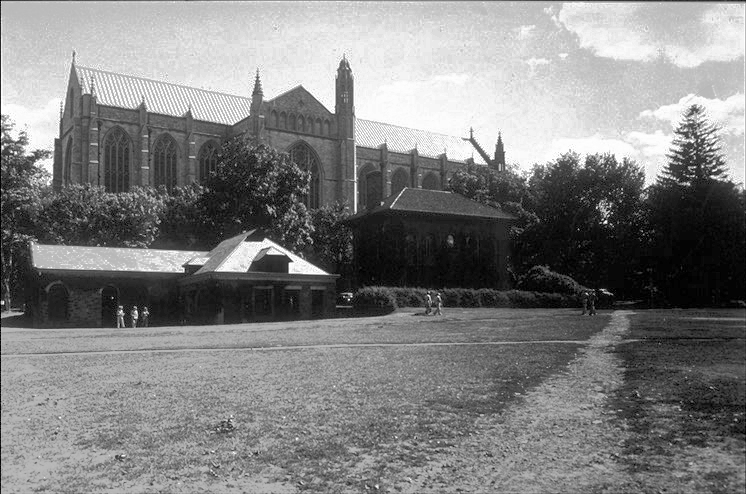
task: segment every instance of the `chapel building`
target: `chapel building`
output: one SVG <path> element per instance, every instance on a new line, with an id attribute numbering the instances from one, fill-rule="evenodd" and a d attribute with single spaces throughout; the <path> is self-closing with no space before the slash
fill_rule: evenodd
<path id="1" fill-rule="evenodd" d="M 468 163 L 505 169 L 505 153 L 500 135 L 493 156 L 488 155 L 470 132 L 468 139 L 356 118 L 354 76 L 348 60 L 343 56 L 337 69 L 335 106 L 333 112 L 300 85 L 271 99 L 265 99 L 258 71 L 251 96 L 233 95 L 77 65 L 74 52 L 66 97 L 60 112 L 59 138 L 55 139 L 53 185 L 57 189 L 68 184 L 85 183 L 101 185 L 111 192 L 127 191 L 134 186 L 164 186 L 168 188 L 203 181 L 216 166 L 216 153 L 222 142 L 234 136 L 242 136 L 289 154 L 296 163 L 311 173 L 311 183 L 306 205 L 313 208 L 339 201 L 348 203 L 354 211 L 369 209 L 405 188 L 445 190 L 453 172 Z"/>

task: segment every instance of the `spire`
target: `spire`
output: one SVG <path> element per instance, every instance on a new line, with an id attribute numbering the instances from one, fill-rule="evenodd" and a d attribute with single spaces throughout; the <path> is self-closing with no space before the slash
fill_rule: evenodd
<path id="1" fill-rule="evenodd" d="M 504 145 L 501 136 L 501 132 L 498 132 L 498 137 L 495 150 L 494 160 L 495 166 L 498 171 L 505 171 L 505 156 Z"/>
<path id="2" fill-rule="evenodd" d="M 260 73 L 258 68 L 257 67 L 256 73 L 253 91 L 252 93 L 252 97 L 258 95 L 263 98 L 263 91 L 260 78 Z"/>
<path id="3" fill-rule="evenodd" d="M 59 115 L 60 121 L 61 121 L 63 117 L 63 101 L 61 98 L 60 103 Z"/>
<path id="4" fill-rule="evenodd" d="M 72 65 L 75 65 L 76 63 L 76 52 L 74 48 L 72 51 Z"/>

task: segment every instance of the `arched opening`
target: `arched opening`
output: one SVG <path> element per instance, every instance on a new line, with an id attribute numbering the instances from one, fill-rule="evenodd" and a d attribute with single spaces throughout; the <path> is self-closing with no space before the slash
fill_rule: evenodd
<path id="1" fill-rule="evenodd" d="M 280 128 L 285 129 L 287 129 L 287 115 L 285 112 L 281 112 L 280 117 Z"/>
<path id="2" fill-rule="evenodd" d="M 171 136 L 166 134 L 158 138 L 153 148 L 154 178 L 154 186 L 164 185 L 169 190 L 177 185 L 177 145 L 175 141 Z"/>
<path id="3" fill-rule="evenodd" d="M 104 184 L 106 192 L 127 192 L 129 189 L 129 184 L 131 153 L 132 147 L 130 138 L 124 130 L 119 127 L 114 127 L 107 135 L 104 141 Z"/>
<path id="4" fill-rule="evenodd" d="M 279 124 L 278 113 L 274 110 L 272 110 L 271 115 L 270 121 L 272 127 L 277 128 Z"/>
<path id="5" fill-rule="evenodd" d="M 218 148 L 215 142 L 209 141 L 202 146 L 198 155 L 199 169 L 199 180 L 202 184 L 208 178 L 210 174 L 216 172 Z"/>
<path id="6" fill-rule="evenodd" d="M 56 282 L 51 285 L 48 290 L 48 318 L 50 322 L 65 322 L 68 318 L 68 302 L 69 296 L 66 287 L 60 282 Z"/>
<path id="7" fill-rule="evenodd" d="M 402 191 L 404 188 L 409 186 L 409 174 L 404 170 L 400 168 L 395 171 L 392 177 L 391 184 L 391 194 L 395 195 Z"/>
<path id="8" fill-rule="evenodd" d="M 305 142 L 299 142 L 291 147 L 288 152 L 292 161 L 302 168 L 310 173 L 309 195 L 303 199 L 306 205 L 309 209 L 317 209 L 320 205 L 320 162 L 318 157 L 314 150 Z"/>
<path id="9" fill-rule="evenodd" d="M 368 163 L 361 170 L 358 177 L 358 208 L 363 209 L 370 208 L 379 205 L 382 198 L 382 192 L 381 173 L 377 166 L 372 163 Z"/>
<path id="10" fill-rule="evenodd" d="M 436 190 L 440 190 L 441 188 L 437 177 L 434 172 L 430 172 L 423 178 L 422 187 L 423 189 Z"/>
<path id="11" fill-rule="evenodd" d="M 118 306 L 119 294 L 118 289 L 115 287 L 110 285 L 105 287 L 101 291 L 101 327 L 116 327 L 116 311 Z"/>

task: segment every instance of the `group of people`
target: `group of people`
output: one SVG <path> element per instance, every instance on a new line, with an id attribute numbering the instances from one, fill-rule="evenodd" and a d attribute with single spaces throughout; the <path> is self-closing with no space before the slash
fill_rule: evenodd
<path id="1" fill-rule="evenodd" d="M 143 307 L 142 312 L 139 312 L 137 306 L 133 306 L 130 312 L 131 325 L 132 329 L 138 327 L 138 320 L 140 327 L 148 327 L 150 313 L 147 306 Z M 125 316 L 124 306 L 119 305 L 116 312 L 117 325 L 117 329 L 126 327 L 124 318 Z"/>
<path id="2" fill-rule="evenodd" d="M 582 315 L 588 314 L 589 315 L 596 315 L 596 306 L 597 296 L 595 290 L 584 290 L 581 295 L 582 301 Z"/>
<path id="3" fill-rule="evenodd" d="M 430 315 L 433 310 L 433 306 L 435 306 L 434 315 L 442 315 L 442 298 L 440 293 L 436 291 L 436 296 L 434 301 L 430 291 L 428 290 L 426 294 L 425 305 L 426 309 L 425 311 L 425 315 Z"/>

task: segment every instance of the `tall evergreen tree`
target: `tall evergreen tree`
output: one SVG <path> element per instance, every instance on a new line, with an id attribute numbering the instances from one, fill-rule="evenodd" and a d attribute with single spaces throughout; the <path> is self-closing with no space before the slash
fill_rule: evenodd
<path id="1" fill-rule="evenodd" d="M 707 119 L 705 109 L 701 105 L 693 104 L 685 110 L 682 121 L 676 129 L 671 148 L 667 156 L 669 161 L 658 181 L 663 185 L 690 185 L 711 179 L 725 179 L 725 160 L 721 152 L 718 133 L 719 129 Z"/>

